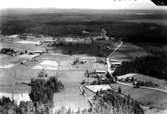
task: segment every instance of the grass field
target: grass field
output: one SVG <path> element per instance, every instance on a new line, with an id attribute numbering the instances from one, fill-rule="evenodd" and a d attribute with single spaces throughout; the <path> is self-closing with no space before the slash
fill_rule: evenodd
<path id="1" fill-rule="evenodd" d="M 123 85 L 119 84 L 112 84 L 112 87 L 116 89 L 117 91 L 118 87 L 121 87 L 122 89 L 122 93 L 127 94 L 125 95 L 129 95 L 133 98 L 142 104 L 149 107 L 161 109 L 166 109 L 167 105 L 167 93 L 157 91 L 153 90 L 151 90 L 140 88 L 136 88 Z"/>
<path id="2" fill-rule="evenodd" d="M 166 90 L 167 90 L 167 85 L 166 87 L 167 81 L 163 80 L 164 79 L 159 79 L 145 75 L 132 73 L 131 73 L 117 77 L 120 78 L 133 77 L 135 78 L 133 79 L 137 79 L 144 82 L 150 82 L 150 81 L 156 84 L 158 84 L 158 88 L 160 88 Z"/>
<path id="3" fill-rule="evenodd" d="M 129 96 L 136 100 L 143 105 L 144 111 L 145 109 L 145 114 L 165 114 L 165 113 L 167 109 L 166 106 L 167 108 L 167 93 L 162 92 L 153 90 L 146 89 L 140 88 L 136 88 L 132 87 L 119 84 L 111 84 L 111 87 L 116 91 L 118 91 L 118 88 L 121 87 L 122 93 L 126 95 L 131 95 Z M 91 100 L 95 94 L 96 93 L 94 93 L 86 88 L 85 87 L 86 93 Z"/>
<path id="4" fill-rule="evenodd" d="M 58 79 L 60 79 L 64 85 L 65 86 L 65 90 L 59 93 L 56 93 L 54 96 L 54 102 L 55 110 L 58 109 L 63 106 L 67 108 L 67 109 L 70 108 L 75 111 L 77 111 L 79 109 L 85 109 L 83 108 L 87 109 L 91 107 L 90 106 L 86 99 L 82 96 L 79 88 L 80 84 L 80 83 L 84 78 L 84 71 L 59 71 L 57 74 Z"/>

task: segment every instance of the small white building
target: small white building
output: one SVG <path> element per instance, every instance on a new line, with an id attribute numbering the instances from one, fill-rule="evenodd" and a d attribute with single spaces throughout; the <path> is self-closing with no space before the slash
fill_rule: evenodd
<path id="1" fill-rule="evenodd" d="M 102 75 L 106 74 L 106 70 L 96 70 L 96 72 L 95 70 L 96 74 L 101 74 Z"/>

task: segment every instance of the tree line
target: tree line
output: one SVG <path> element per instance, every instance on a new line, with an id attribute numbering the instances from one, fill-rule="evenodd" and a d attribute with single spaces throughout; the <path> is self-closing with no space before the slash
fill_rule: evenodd
<path id="1" fill-rule="evenodd" d="M 129 73 L 140 73 L 145 75 L 149 75 L 149 76 L 161 79 L 163 79 L 167 80 L 167 62 L 166 58 L 167 58 L 165 55 L 147 55 L 149 56 L 137 57 L 136 58 L 136 59 L 132 61 L 130 61 L 122 62 L 122 64 L 116 68 L 113 74 L 115 76 L 123 75 Z"/>

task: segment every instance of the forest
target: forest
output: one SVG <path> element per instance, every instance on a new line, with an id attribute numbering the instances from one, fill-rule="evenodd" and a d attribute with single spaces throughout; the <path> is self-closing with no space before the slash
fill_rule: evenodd
<path id="1" fill-rule="evenodd" d="M 113 74 L 115 76 L 123 75 L 129 73 L 138 73 L 146 75 L 157 78 L 162 79 L 163 79 L 167 80 L 167 76 L 166 78 L 167 72 L 167 62 L 166 58 L 167 58 L 165 55 L 153 55 L 155 56 L 151 55 L 147 55 L 149 56 L 138 57 L 133 61 L 128 61 L 124 62 L 119 66 L 116 68 Z"/>
<path id="2" fill-rule="evenodd" d="M 164 16 L 162 19 L 162 15 L 158 14 L 150 15 L 139 15 L 131 14 L 127 15 L 121 14 L 90 14 L 70 13 L 40 13 L 42 14 L 13 15 L 6 15 L 0 18 L 1 22 L 0 31 L 1 29 L 1 34 L 5 35 L 20 34 L 27 33 L 38 34 L 49 35 L 54 37 L 71 36 L 80 37 L 95 36 L 99 35 L 101 29 L 105 29 L 107 31 L 107 35 L 110 37 L 115 37 L 122 40 L 132 42 L 145 42 L 164 43 L 162 44 L 167 43 L 166 37 L 167 35 L 165 31 L 167 30 L 167 26 L 162 24 L 158 24 L 155 22 L 156 21 L 158 22 L 158 18 L 159 19 L 165 20 L 163 18 L 167 15 L 163 14 Z M 133 21 L 133 20 L 138 19 L 150 19 L 150 23 L 144 22 L 138 23 L 137 21 L 135 22 L 125 21 L 130 19 Z M 153 21 L 151 20 L 155 18 L 155 21 Z M 82 31 L 86 31 L 86 33 L 84 32 Z"/>

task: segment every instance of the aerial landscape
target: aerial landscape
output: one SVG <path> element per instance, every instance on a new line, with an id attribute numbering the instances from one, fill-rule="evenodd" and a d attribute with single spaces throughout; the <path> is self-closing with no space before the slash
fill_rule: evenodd
<path id="1" fill-rule="evenodd" d="M 167 26 L 167 11 L 162 9 L 157 10 L 153 9 L 149 10 L 111 9 L 100 10 L 90 9 L 67 9 L 41 8 L 37 9 L 23 8 L 13 8 L 9 9 L 1 9 L 0 12 L 0 114 L 167 114 Z"/>

